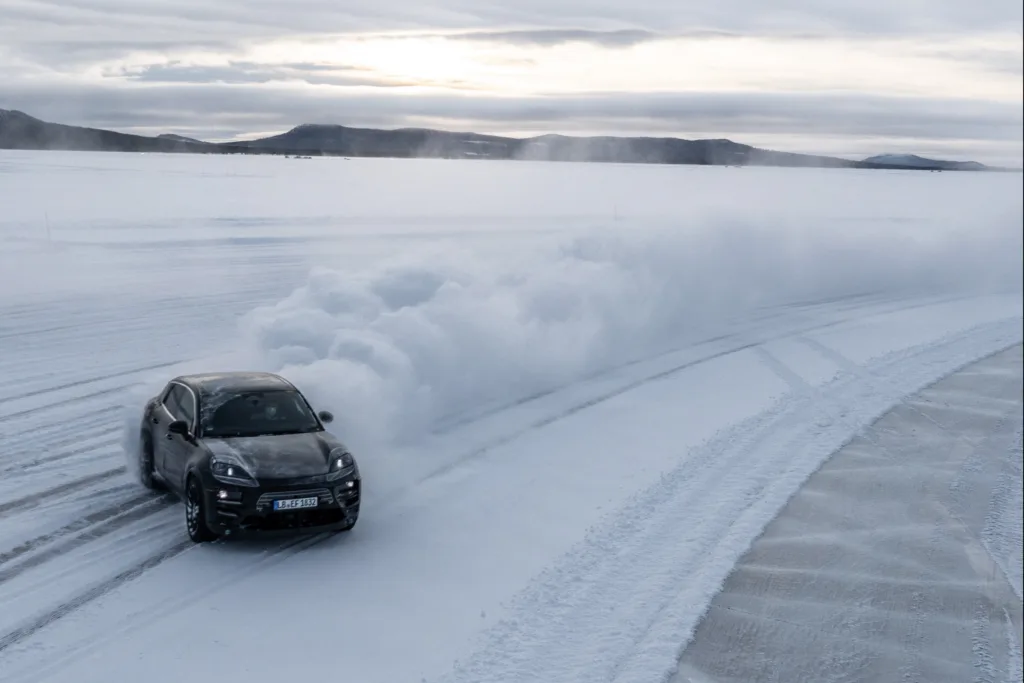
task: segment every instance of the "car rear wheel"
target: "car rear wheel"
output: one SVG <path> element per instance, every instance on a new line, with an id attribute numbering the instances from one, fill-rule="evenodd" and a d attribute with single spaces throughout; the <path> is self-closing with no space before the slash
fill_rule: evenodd
<path id="1" fill-rule="evenodd" d="M 214 540 L 217 536 L 208 526 L 206 517 L 205 498 L 201 485 L 195 477 L 190 477 L 186 488 L 185 511 L 186 526 L 190 539 L 196 543 L 202 543 Z"/>

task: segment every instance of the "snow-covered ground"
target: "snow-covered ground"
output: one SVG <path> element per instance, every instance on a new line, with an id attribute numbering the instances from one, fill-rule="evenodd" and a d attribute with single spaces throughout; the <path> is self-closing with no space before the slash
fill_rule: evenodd
<path id="1" fill-rule="evenodd" d="M 891 406 L 957 368 L 1022 340 L 1020 178 L 1008 175 L 499 163 L 4 152 L 0 157 L 0 664 L 4 681 L 220 680 L 229 675 L 265 682 L 314 675 L 366 682 L 658 681 L 669 675 L 699 619 L 744 551 L 820 463 Z M 339 418 L 333 428 L 356 449 L 367 483 L 362 517 L 351 535 L 189 545 L 179 505 L 135 486 L 121 447 L 143 398 L 175 373 L 212 368 L 279 370 Z"/>
<path id="2" fill-rule="evenodd" d="M 1018 345 L 970 365 L 905 400 L 845 446 L 806 482 L 735 567 L 688 645 L 673 683 L 745 683 L 749 681 L 870 681 L 874 683 L 904 683 L 908 681 L 954 681 L 1021 682 L 1021 517 L 1022 346 Z"/>

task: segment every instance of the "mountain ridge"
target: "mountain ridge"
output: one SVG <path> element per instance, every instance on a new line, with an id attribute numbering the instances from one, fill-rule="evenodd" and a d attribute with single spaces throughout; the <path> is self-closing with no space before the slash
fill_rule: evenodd
<path id="1" fill-rule="evenodd" d="M 152 137 L 43 121 L 20 111 L 0 109 L 0 149 L 228 154 L 265 154 L 316 156 L 471 159 L 749 166 L 765 166 L 926 170 L 1002 170 L 971 162 L 947 162 L 903 155 L 882 155 L 862 160 L 768 150 L 725 139 L 690 139 L 646 136 L 599 136 L 577 137 L 559 134 L 548 134 L 527 138 L 515 138 L 469 132 L 456 132 L 423 128 L 374 129 L 331 124 L 303 123 L 281 134 L 251 140 L 213 143 L 168 133 Z M 898 162 L 905 156 L 908 163 Z"/>
<path id="2" fill-rule="evenodd" d="M 923 168 L 939 168 L 945 170 L 985 170 L 990 167 L 975 161 L 952 161 L 922 157 L 915 154 L 881 154 L 869 157 L 863 160 L 872 163 L 890 164 L 904 166 L 915 166 Z"/>

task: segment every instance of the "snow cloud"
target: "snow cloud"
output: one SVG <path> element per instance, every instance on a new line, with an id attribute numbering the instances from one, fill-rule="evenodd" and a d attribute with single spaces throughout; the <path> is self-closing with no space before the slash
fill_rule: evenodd
<path id="1" fill-rule="evenodd" d="M 402 257 L 364 272 L 317 267 L 304 285 L 279 303 L 254 309 L 242 322 L 243 354 L 248 365 L 283 373 L 304 388 L 318 405 L 330 407 L 339 417 L 338 431 L 358 446 L 379 450 L 383 444 L 415 443 L 458 417 L 556 387 L 609 367 L 666 350 L 724 318 L 738 318 L 755 307 L 782 302 L 820 300 L 881 291 L 957 292 L 1020 287 L 1020 233 L 1007 222 L 929 235 L 895 226 L 874 233 L 853 225 L 827 232 L 814 225 L 772 227 L 739 218 L 713 221 L 693 229 L 657 229 L 580 235 L 515 259 L 483 257 L 470 250 L 447 247 L 434 252 Z"/>
<path id="2" fill-rule="evenodd" d="M 667 349 L 684 347 L 749 320 L 755 307 L 865 295 L 944 294 L 1021 288 L 1024 213 L 1018 175 L 754 168 L 735 169 L 630 165 L 326 159 L 292 163 L 278 158 L 172 156 L 154 165 L 151 157 L 96 155 L 93 164 L 133 164 L 117 172 L 90 173 L 61 204 L 66 215 L 50 214 L 56 226 L 84 217 L 91 235 L 101 226 L 137 260 L 133 242 L 146 239 L 154 258 L 169 261 L 190 280 L 200 273 L 214 273 L 232 238 L 266 239 L 266 261 L 253 264 L 253 283 L 269 287 L 253 298 L 266 304 L 239 306 L 239 324 L 209 336 L 216 348 L 193 355 L 194 362 L 155 373 L 158 385 L 179 372 L 260 369 L 283 373 L 338 419 L 333 429 L 361 453 L 409 452 L 402 445 L 420 444 L 459 419 Z M 115 210 L 133 229 L 112 231 L 108 202 L 86 201 L 93 186 L 110 186 L 120 175 L 134 182 L 116 185 L 136 203 Z M 137 429 L 138 400 L 159 388 L 148 385 L 125 404 L 129 430 Z M 292 259 L 295 268 L 273 272 L 271 256 Z M 161 218 L 147 231 L 138 226 L 155 205 Z M 173 202 L 200 187 L 202 202 Z M 207 287 L 238 287 L 237 273 Z"/>

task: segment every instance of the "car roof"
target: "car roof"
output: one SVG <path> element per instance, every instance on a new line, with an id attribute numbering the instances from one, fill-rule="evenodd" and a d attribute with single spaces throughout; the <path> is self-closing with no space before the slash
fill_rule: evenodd
<path id="1" fill-rule="evenodd" d="M 266 372 L 239 371 L 236 372 L 202 373 L 179 376 L 173 380 L 185 385 L 202 395 L 208 395 L 226 392 L 232 392 L 286 390 L 296 389 L 289 381 L 278 375 Z"/>

